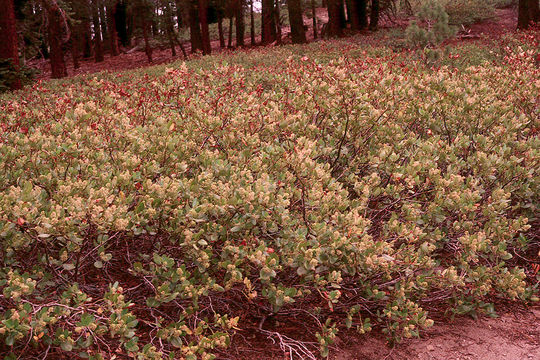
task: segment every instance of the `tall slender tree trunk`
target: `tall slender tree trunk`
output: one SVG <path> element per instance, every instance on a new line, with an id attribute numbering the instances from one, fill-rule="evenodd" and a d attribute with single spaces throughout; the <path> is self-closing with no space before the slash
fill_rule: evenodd
<path id="1" fill-rule="evenodd" d="M 220 46 L 221 49 L 225 48 L 225 42 L 223 26 L 223 15 L 222 11 L 219 11 L 217 17 L 218 17 L 217 22 L 218 20 L 218 31 Z"/>
<path id="2" fill-rule="evenodd" d="M 228 48 L 232 48 L 232 41 L 233 23 L 233 17 L 231 14 L 231 17 L 229 19 L 228 38 Z"/>
<path id="3" fill-rule="evenodd" d="M 80 61 L 79 63 L 80 51 L 79 47 L 80 45 L 80 34 L 78 30 L 78 25 L 74 26 L 71 32 L 71 39 L 70 41 L 72 58 L 73 62 L 74 69 L 76 69 L 80 68 Z"/>
<path id="4" fill-rule="evenodd" d="M 93 48 L 92 37 L 91 24 L 87 19 L 83 19 L 80 25 L 80 31 L 81 39 L 80 37 L 81 44 L 80 48 L 82 49 L 82 54 L 83 58 L 91 58 L 93 55 Z"/>
<path id="5" fill-rule="evenodd" d="M 184 23 L 183 19 L 184 15 L 182 9 L 183 9 L 185 5 L 182 2 L 182 0 L 175 0 L 176 10 L 176 14 L 178 30 L 184 27 Z"/>
<path id="6" fill-rule="evenodd" d="M 342 28 L 340 24 L 340 12 L 341 12 L 339 0 L 327 0 L 328 18 L 329 18 L 327 32 L 330 37 L 340 37 L 343 35 Z"/>
<path id="7" fill-rule="evenodd" d="M 314 40 L 315 38 L 316 40 L 318 36 L 317 25 L 316 7 L 315 0 L 311 0 L 312 21 L 313 33 Z"/>
<path id="8" fill-rule="evenodd" d="M 351 24 L 351 29 L 358 31 L 364 29 L 367 25 L 367 0 L 347 0 L 348 13 L 350 17 L 349 20 Z"/>
<path id="9" fill-rule="evenodd" d="M 276 27 L 274 11 L 274 0 L 262 0 L 261 26 L 261 44 L 266 45 L 271 43 L 275 41 L 277 36 L 276 33 Z"/>
<path id="10" fill-rule="evenodd" d="M 371 9 L 370 20 L 369 29 L 375 32 L 378 28 L 380 5 L 379 0 L 372 0 L 372 5 Z"/>
<path id="11" fill-rule="evenodd" d="M 47 12 L 48 28 L 48 38 L 50 50 L 51 76 L 53 78 L 61 78 L 67 76 L 67 71 L 62 46 L 62 40 L 63 26 L 67 24 L 64 20 L 62 12 L 55 0 L 43 0 L 42 3 Z"/>
<path id="12" fill-rule="evenodd" d="M 282 34 L 280 9 L 279 4 L 279 0 L 275 0 L 274 8 L 275 20 L 276 28 L 277 44 L 281 44 L 282 42 Z"/>
<path id="13" fill-rule="evenodd" d="M 250 0 L 250 32 L 251 42 L 251 46 L 255 46 L 256 45 L 255 34 L 254 13 L 254 9 L 253 6 L 254 0 Z"/>
<path id="14" fill-rule="evenodd" d="M 301 0 L 288 0 L 287 2 L 288 8 L 292 42 L 296 44 L 306 43 L 305 29 L 304 27 L 302 11 L 302 4 Z"/>
<path id="15" fill-rule="evenodd" d="M 536 23 L 540 21 L 540 13 L 539 4 L 538 0 L 519 0 L 518 11 L 518 26 L 517 24 L 518 29 L 525 29 L 529 27 L 532 23 Z"/>
<path id="16" fill-rule="evenodd" d="M 106 11 L 105 8 L 105 1 L 107 0 L 100 0 L 99 5 L 99 16 L 101 29 L 102 39 L 103 43 L 107 43 L 109 39 L 108 38 L 107 17 Z"/>
<path id="17" fill-rule="evenodd" d="M 208 0 L 198 0 L 199 20 L 200 20 L 201 32 L 202 48 L 203 54 L 207 55 L 211 53 L 211 47 L 209 31 L 208 18 Z"/>
<path id="18" fill-rule="evenodd" d="M 119 54 L 118 43 L 118 36 L 116 22 L 116 13 L 117 5 L 116 1 L 112 1 L 114 2 L 109 3 L 107 7 L 107 14 L 108 26 L 109 36 L 110 52 L 112 56 L 116 56 Z"/>
<path id="19" fill-rule="evenodd" d="M 166 24 L 166 31 L 171 51 L 171 54 L 174 58 L 177 55 L 175 45 L 176 45 L 174 27 L 173 15 L 170 9 L 169 5 L 167 5 L 166 8 L 165 14 L 167 23 Z"/>
<path id="20" fill-rule="evenodd" d="M 124 0 L 120 0 L 116 5 L 114 17 L 115 17 L 115 22 L 117 34 L 118 39 L 119 39 L 122 46 L 126 47 L 130 45 L 128 34 L 128 20 L 127 13 L 126 4 Z"/>
<path id="21" fill-rule="evenodd" d="M 10 59 L 17 72 L 19 68 L 18 39 L 16 28 L 16 21 L 15 17 L 14 4 L 13 0 L 3 0 L 4 7 L 0 13 L 0 32 L 3 38 L 0 42 L 0 59 Z M 11 89 L 20 89 L 22 86 L 18 75 L 9 85 Z"/>
<path id="22" fill-rule="evenodd" d="M 152 50 L 149 39 L 151 30 L 151 24 L 146 18 L 145 14 L 144 13 L 141 17 L 143 36 L 144 41 L 145 45 L 145 52 L 147 56 L 148 62 L 152 63 L 153 62 L 152 55 Z"/>
<path id="23" fill-rule="evenodd" d="M 189 0 L 189 20 L 190 30 L 191 52 L 194 53 L 199 50 L 203 50 L 201 30 L 199 24 L 199 17 L 198 10 L 196 5 L 195 0 Z"/>
<path id="24" fill-rule="evenodd" d="M 92 16 L 94 36 L 94 52 L 95 62 L 100 62 L 104 61 L 104 58 L 102 46 L 101 29 L 99 21 L 99 0 L 93 0 L 92 9 Z"/>
<path id="25" fill-rule="evenodd" d="M 235 0 L 236 2 L 235 10 L 236 26 L 236 47 L 244 47 L 245 43 L 244 40 L 245 32 L 244 9 L 244 0 Z"/>
<path id="26" fill-rule="evenodd" d="M 339 22 L 342 29 L 345 29 L 347 24 L 347 19 L 345 7 L 345 1 L 343 0 L 338 0 L 340 12 Z"/>

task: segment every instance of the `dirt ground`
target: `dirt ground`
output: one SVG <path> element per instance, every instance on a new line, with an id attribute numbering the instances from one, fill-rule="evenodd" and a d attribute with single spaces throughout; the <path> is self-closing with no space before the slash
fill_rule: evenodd
<path id="1" fill-rule="evenodd" d="M 513 304 L 500 311 L 499 318 L 482 318 L 475 320 L 469 317 L 459 317 L 451 321 L 447 319 L 436 321 L 433 327 L 421 333 L 421 338 L 406 340 L 392 347 L 387 343 L 384 335 L 375 331 L 364 335 L 359 335 L 353 331 L 348 333 L 340 332 L 330 352 L 329 360 L 540 360 L 540 306 L 527 308 Z M 314 355 L 292 356 L 280 349 L 278 336 L 263 335 L 255 331 L 240 331 L 235 338 L 234 350 L 225 352 L 217 359 L 224 360 L 281 360 L 316 359 Z M 285 341 L 290 343 L 306 334 L 298 330 L 303 326 L 297 324 L 292 329 L 291 324 L 283 324 L 271 330 L 281 332 Z M 305 343 L 308 350 L 313 354 L 317 355 L 317 343 Z M 286 338 L 287 333 L 290 337 Z"/>
<path id="2" fill-rule="evenodd" d="M 343 344 L 332 359 L 339 360 L 446 360 L 540 360 L 540 308 L 516 310 L 503 314 L 498 318 L 484 318 L 476 321 L 469 318 L 459 318 L 452 322 L 438 323 L 426 332 L 421 339 L 410 340 L 398 345 L 392 349 L 387 346 L 383 338 L 364 337 L 359 341 L 352 337 L 340 340 Z"/>

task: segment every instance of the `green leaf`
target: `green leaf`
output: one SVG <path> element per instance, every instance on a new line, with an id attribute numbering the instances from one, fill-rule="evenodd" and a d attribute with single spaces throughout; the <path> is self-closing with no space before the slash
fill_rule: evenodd
<path id="1" fill-rule="evenodd" d="M 68 264 L 63 264 L 63 268 L 66 270 L 70 271 L 75 269 L 75 265 L 70 263 L 66 263 Z"/>
<path id="2" fill-rule="evenodd" d="M 71 351 L 73 348 L 73 347 L 72 343 L 68 341 L 65 341 L 61 343 L 60 344 L 61 349 L 67 352 Z"/>
<path id="3" fill-rule="evenodd" d="M 77 326 L 83 327 L 88 326 L 94 322 L 95 320 L 94 316 L 90 314 L 86 313 L 84 313 L 81 315 L 81 319 L 77 324 Z"/>
<path id="4" fill-rule="evenodd" d="M 176 336 L 169 338 L 169 341 L 174 347 L 181 348 L 183 343 L 181 338 L 177 336 Z"/>
<path id="5" fill-rule="evenodd" d="M 150 307 L 157 307 L 161 305 L 161 302 L 155 299 L 154 297 L 151 297 L 146 300 L 146 304 Z"/>
<path id="6" fill-rule="evenodd" d="M 5 338 L 5 344 L 8 346 L 12 346 L 14 343 L 15 338 L 13 337 L 15 336 L 11 335 Z"/>

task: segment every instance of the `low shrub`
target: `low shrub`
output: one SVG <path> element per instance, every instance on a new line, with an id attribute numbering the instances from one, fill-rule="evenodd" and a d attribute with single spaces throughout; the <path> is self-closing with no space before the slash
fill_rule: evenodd
<path id="1" fill-rule="evenodd" d="M 183 63 L 152 75 L 130 72 L 41 84 L 0 101 L 0 168 L 1 310 L 0 335 L 6 356 L 77 356 L 94 359 L 128 356 L 141 359 L 177 358 L 210 359 L 230 344 L 236 329 L 251 330 L 281 340 L 267 319 L 299 319 L 308 330 L 303 340 L 316 341 L 324 357 L 339 330 L 351 326 L 363 334 L 377 327 L 396 340 L 413 336 L 433 324 L 428 311 L 453 314 L 493 314 L 494 299 L 538 300 L 535 286 L 513 257 L 531 250 L 531 224 L 537 224 L 539 184 L 538 73 L 524 42 L 538 43 L 533 35 L 506 49 L 504 62 L 479 64 L 460 71 L 446 66 L 436 70 L 382 48 L 376 58 L 343 41 L 280 49 L 305 52 L 282 63 L 257 64 L 258 57 L 267 62 L 272 50 L 237 55 L 250 63 L 249 68 L 236 63 L 237 57 L 204 58 L 204 68 L 191 70 Z"/>

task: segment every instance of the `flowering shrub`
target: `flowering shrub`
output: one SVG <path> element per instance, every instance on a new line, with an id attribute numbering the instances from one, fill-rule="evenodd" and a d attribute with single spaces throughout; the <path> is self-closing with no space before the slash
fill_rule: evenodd
<path id="1" fill-rule="evenodd" d="M 322 56 L 291 56 L 283 64 L 242 66 L 218 61 L 195 71 L 183 63 L 156 74 L 130 78 L 128 73 L 40 85 L 0 102 L 0 233 L 3 263 L 0 269 L 1 349 L 12 357 L 31 353 L 60 356 L 61 352 L 95 360 L 125 355 L 141 359 L 214 359 L 218 351 L 229 346 L 234 332 L 249 329 L 277 337 L 265 320 L 283 315 L 304 320 L 304 326 L 317 327 L 315 338 L 324 357 L 340 328 L 356 328 L 362 334 L 377 326 L 394 339 L 417 336 L 420 330 L 433 324 L 427 310 L 461 314 L 492 313 L 495 298 L 536 300 L 536 289 L 512 257 L 530 250 L 531 222 L 536 221 L 539 188 L 538 73 L 525 42 L 536 42 L 534 36 L 521 38 L 519 46 L 506 47 L 502 63 L 471 66 L 460 71 L 448 66 L 428 70 L 422 63 L 381 50 L 381 57 L 372 57 L 350 45 L 324 51 L 325 43 L 293 48 Z M 290 346 L 291 356 L 302 348 Z"/>

